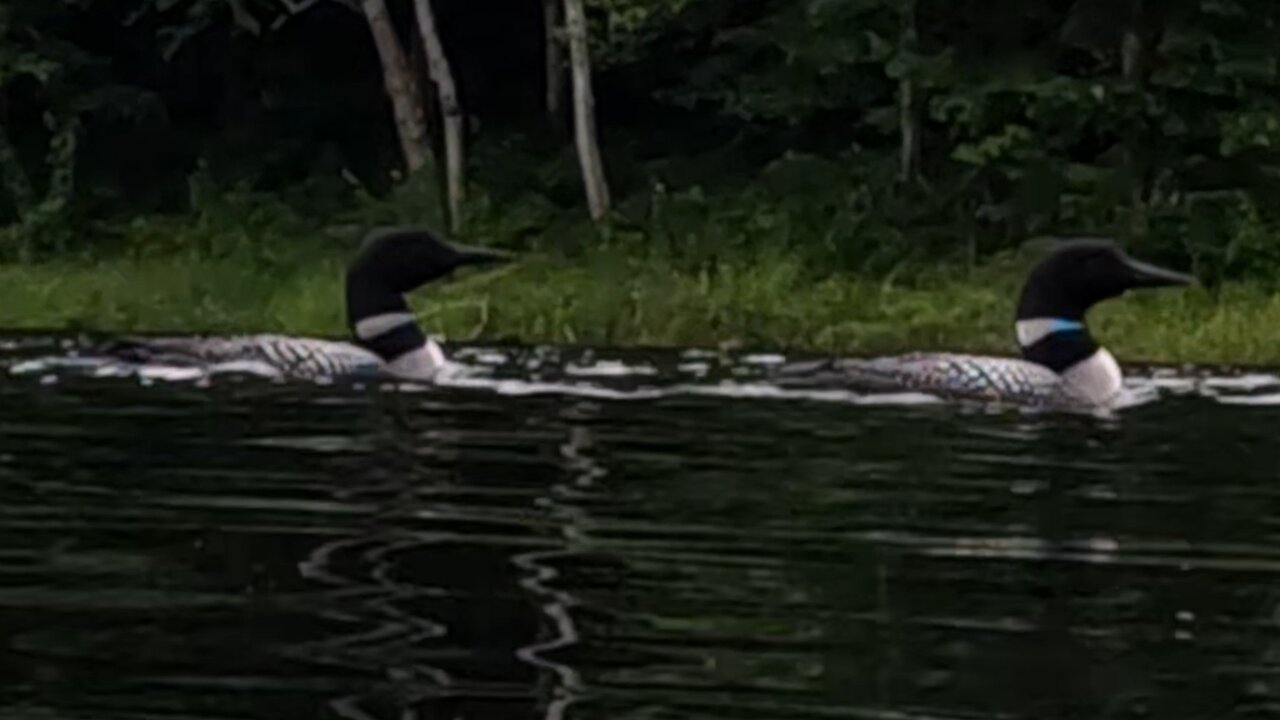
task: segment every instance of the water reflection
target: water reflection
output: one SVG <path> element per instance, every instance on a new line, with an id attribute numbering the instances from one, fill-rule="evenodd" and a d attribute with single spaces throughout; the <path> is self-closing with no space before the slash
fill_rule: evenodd
<path id="1" fill-rule="evenodd" d="M 502 394 L 482 385 L 397 392 L 380 387 L 283 385 L 251 379 L 200 385 L 64 375 L 49 385 L 30 375 L 0 379 L 0 674 L 0 716 L 56 718 L 638 718 L 1264 718 L 1280 709 L 1280 583 L 1276 475 L 1280 407 L 1224 405 L 1219 399 L 1275 391 L 1261 376 L 1202 378 L 1181 385 L 1152 373 L 1167 391 L 1161 401 L 1108 419 L 924 405 L 869 407 L 814 398 L 760 399 L 686 392 L 620 400 L 562 392 Z M 608 377 L 580 355 L 568 360 L 543 350 L 535 362 L 491 351 L 497 380 L 547 383 Z M 715 376 L 711 357 L 642 357 L 606 364 L 655 368 L 611 391 L 660 388 L 693 362 Z M 755 382 L 773 359 L 759 360 L 738 375 Z"/>

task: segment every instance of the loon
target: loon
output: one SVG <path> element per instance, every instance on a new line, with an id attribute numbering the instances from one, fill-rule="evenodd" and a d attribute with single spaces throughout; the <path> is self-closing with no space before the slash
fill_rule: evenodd
<path id="1" fill-rule="evenodd" d="M 1111 240 L 1085 238 L 1060 241 L 1048 257 L 1033 268 L 1026 280 L 1017 305 L 1015 334 L 1023 359 L 951 353 L 915 353 L 893 357 L 836 360 L 833 367 L 843 378 L 873 389 L 919 391 L 950 398 L 1004 401 L 1019 404 L 1085 409 L 1102 409 L 1114 406 L 1121 396 L 1122 374 L 1116 359 L 1090 335 L 1084 316 L 1096 303 L 1121 296 L 1130 289 L 1191 285 L 1195 278 L 1131 258 Z"/>
<path id="2" fill-rule="evenodd" d="M 426 230 L 406 227 L 379 228 L 369 233 L 346 270 L 345 286 L 347 322 L 355 343 L 271 334 L 259 334 L 219 338 L 130 338 L 111 341 L 99 349 L 108 356 L 135 363 L 159 363 L 187 365 L 242 363 L 264 365 L 287 379 L 313 379 L 328 377 L 387 375 L 404 380 L 432 380 L 448 362 L 439 344 L 424 335 L 403 295 L 464 266 L 492 264 L 510 259 L 501 251 L 450 244 Z"/>

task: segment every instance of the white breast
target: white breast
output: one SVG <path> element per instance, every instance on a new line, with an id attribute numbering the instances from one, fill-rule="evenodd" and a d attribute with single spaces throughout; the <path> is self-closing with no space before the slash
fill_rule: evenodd
<path id="1" fill-rule="evenodd" d="M 425 345 L 400 356 L 385 365 L 385 371 L 396 377 L 408 380 L 431 380 L 447 363 L 447 359 L 442 349 L 435 341 L 428 339 Z"/>
<path id="2" fill-rule="evenodd" d="M 1122 374 L 1116 359 L 1104 348 L 1100 348 L 1094 354 L 1064 370 L 1060 375 L 1072 392 L 1091 404 L 1106 405 L 1114 401 L 1122 389 Z"/>

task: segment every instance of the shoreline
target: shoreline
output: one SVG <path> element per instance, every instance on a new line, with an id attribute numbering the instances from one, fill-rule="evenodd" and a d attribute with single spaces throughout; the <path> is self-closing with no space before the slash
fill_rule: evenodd
<path id="1" fill-rule="evenodd" d="M 714 275 L 680 269 L 675 263 L 614 250 L 598 250 L 577 258 L 530 256 L 500 270 L 465 275 L 415 292 L 409 299 L 428 332 L 458 343 L 547 344 L 644 349 L 683 347 L 830 356 L 870 355 L 942 350 L 1014 356 L 1012 310 L 1022 276 L 1019 264 L 998 260 L 968 271 L 938 269 L 904 283 L 853 275 L 816 276 L 798 260 L 774 257 L 724 261 Z M 157 257 L 0 264 L 0 327 L 6 330 L 114 334 L 140 333 L 223 334 L 264 332 L 346 338 L 341 287 L 343 260 L 337 253 L 270 261 L 234 255 L 214 259 L 177 254 Z M 1213 297 L 1206 289 L 1137 291 L 1098 306 L 1089 316 L 1091 332 L 1123 362 L 1154 365 L 1204 364 L 1266 367 L 1280 365 L 1280 293 L 1250 282 L 1224 284 Z"/>

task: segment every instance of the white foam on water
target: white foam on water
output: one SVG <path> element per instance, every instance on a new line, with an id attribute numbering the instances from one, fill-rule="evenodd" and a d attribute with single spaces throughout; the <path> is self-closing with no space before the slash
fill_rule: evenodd
<path id="1" fill-rule="evenodd" d="M 753 354 L 741 357 L 739 361 L 748 365 L 755 365 L 772 366 L 784 364 L 786 361 L 786 357 L 779 354 Z"/>
<path id="2" fill-rule="evenodd" d="M 943 399 L 923 393 L 912 392 L 890 393 L 859 393 L 844 389 L 789 389 L 766 383 L 743 383 L 724 382 L 714 385 L 683 385 L 672 388 L 673 394 L 683 394 L 745 399 L 798 400 L 832 402 L 865 405 L 929 405 L 942 403 Z"/>
<path id="3" fill-rule="evenodd" d="M 453 359 L 446 359 L 445 363 L 437 371 L 435 377 L 435 383 L 445 379 L 467 377 L 486 374 L 491 372 L 492 368 L 488 366 L 479 366 L 457 361 Z"/>
<path id="4" fill-rule="evenodd" d="M 659 372 L 651 366 L 628 365 L 619 361 L 601 360 L 591 365 L 578 365 L 570 362 L 565 368 L 565 373 L 572 376 L 589 377 L 624 377 L 636 375 L 641 376 L 653 376 Z"/>
<path id="5" fill-rule="evenodd" d="M 78 366 L 73 358 L 60 359 L 50 358 L 39 358 L 19 362 L 10 367 L 9 372 L 13 375 L 28 375 L 42 373 L 57 369 L 58 367 L 73 368 Z"/>
<path id="6" fill-rule="evenodd" d="M 902 392 L 904 393 L 876 393 L 856 397 L 854 404 L 876 406 L 909 406 L 942 405 L 947 402 L 939 397 L 923 393 Z"/>
<path id="7" fill-rule="evenodd" d="M 455 377 L 438 379 L 435 384 L 443 387 L 492 391 L 500 395 L 513 396 L 558 395 L 625 401 L 647 400 L 685 396 L 719 397 L 734 399 L 756 399 L 782 401 L 813 401 L 873 406 L 914 406 L 943 404 L 943 400 L 935 396 L 915 392 L 863 394 L 843 389 L 788 389 L 765 383 L 737 383 L 727 382 L 714 385 L 683 384 L 664 387 L 649 387 L 630 389 L 615 389 L 596 384 L 564 382 L 547 382 L 505 379 Z"/>
<path id="8" fill-rule="evenodd" d="M 1270 374 L 1253 373 L 1230 377 L 1208 377 L 1199 382 L 1205 388 L 1243 391 L 1247 392 L 1269 387 L 1280 386 L 1280 376 Z"/>
<path id="9" fill-rule="evenodd" d="M 664 378 L 656 365 L 597 358 L 588 352 L 575 361 L 563 362 L 556 348 L 538 347 L 527 353 L 483 348 L 460 348 L 432 382 L 407 382 L 386 378 L 373 381 L 386 390 L 409 393 L 431 393 L 437 388 L 471 389 L 510 396 L 558 395 L 620 401 L 650 400 L 671 397 L 707 397 L 784 402 L 810 401 L 867 406 L 907 406 L 951 404 L 947 399 L 919 392 L 865 392 L 842 385 L 839 379 L 803 388 L 779 387 L 761 376 L 761 368 L 787 363 L 785 355 L 760 353 L 729 360 L 710 350 L 692 349 L 676 353 L 675 373 Z M 195 383 L 204 388 L 226 376 L 250 376 L 280 383 L 287 380 L 278 369 L 261 361 L 235 361 L 206 366 L 132 364 L 114 358 L 86 357 L 71 354 L 10 361 L 9 374 L 35 377 L 43 384 L 56 384 L 61 377 L 134 378 L 143 385 L 162 383 Z M 1109 417 L 1119 412 L 1153 403 L 1172 396 L 1202 397 L 1223 404 L 1249 406 L 1280 406 L 1280 374 L 1257 371 L 1220 375 L 1198 374 L 1195 368 L 1159 368 L 1127 377 L 1118 402 L 1113 408 L 1087 413 Z M 732 379 L 709 383 L 703 379 L 722 363 Z M 493 378 L 496 368 L 505 366 L 518 373 L 525 366 L 526 378 Z M 534 376 L 543 369 L 568 376 L 559 381 L 544 381 Z M 308 382 L 325 386 L 341 382 L 341 378 L 319 378 Z M 1012 403 L 987 403 L 995 410 L 1015 408 Z M 960 401 L 966 408 L 982 401 Z M 0 350 L 16 346 L 10 340 Z M 644 378 L 644 386 L 636 387 L 636 380 Z"/>
<path id="10" fill-rule="evenodd" d="M 1220 396 L 1215 399 L 1219 404 L 1253 406 L 1280 406 L 1280 393 L 1272 393 L 1274 394 L 1258 395 Z"/>
<path id="11" fill-rule="evenodd" d="M 529 381 L 510 379 L 472 378 L 447 378 L 436 381 L 440 386 L 456 388 L 492 390 L 500 395 L 515 396 L 549 395 L 565 395 L 601 399 L 624 400 L 653 399 L 663 397 L 666 393 L 659 389 L 616 390 L 597 385 L 585 384 Z"/>
<path id="12" fill-rule="evenodd" d="M 1172 376 L 1164 376 L 1160 377 L 1140 378 L 1126 378 L 1126 384 L 1138 387 L 1150 387 L 1177 393 L 1187 393 L 1196 391 L 1198 384 L 1195 378 Z"/>
<path id="13" fill-rule="evenodd" d="M 1127 382 L 1122 388 L 1112 410 L 1122 410 L 1143 406 L 1159 400 L 1161 396 L 1160 388 L 1153 384 L 1137 381 L 1139 382 Z"/>
<path id="14" fill-rule="evenodd" d="M 220 375 L 250 375 L 271 379 L 279 379 L 284 376 L 278 369 L 265 362 L 257 361 L 235 361 L 204 366 L 169 365 L 161 364 L 134 364 L 110 358 L 60 356 L 37 358 L 16 363 L 9 370 L 11 375 L 58 374 L 72 374 L 98 378 L 137 378 L 144 381 L 186 382 L 204 379 Z"/>
<path id="15" fill-rule="evenodd" d="M 484 365 L 495 366 L 499 366 L 507 364 L 511 358 L 506 354 L 500 351 L 485 349 L 460 349 L 454 356 L 460 360 L 464 359 Z"/>

